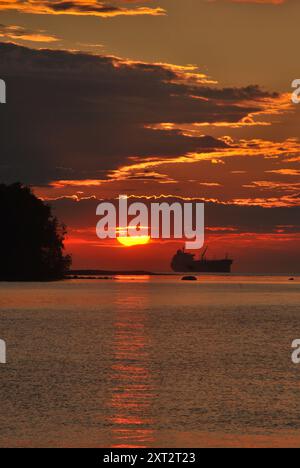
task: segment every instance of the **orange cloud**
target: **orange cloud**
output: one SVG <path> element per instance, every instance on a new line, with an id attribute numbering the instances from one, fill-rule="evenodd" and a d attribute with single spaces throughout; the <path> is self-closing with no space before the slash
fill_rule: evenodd
<path id="1" fill-rule="evenodd" d="M 300 203 L 300 196 L 288 195 L 286 196 L 261 198 L 263 197 L 243 198 L 235 198 L 230 202 L 235 205 L 246 206 L 257 206 L 265 208 L 293 207 L 298 207 Z"/>
<path id="2" fill-rule="evenodd" d="M 300 183 L 286 183 L 270 181 L 255 181 L 248 185 L 244 185 L 244 187 L 251 188 L 258 188 L 261 190 L 278 189 L 281 191 L 285 191 L 292 192 L 292 193 L 296 190 L 300 190 Z"/>
<path id="3" fill-rule="evenodd" d="M 278 158 L 283 155 L 288 157 L 300 152 L 300 146 L 297 139 L 291 138 L 283 142 L 276 142 L 258 139 L 236 141 L 226 138 L 227 144 L 231 143 L 228 147 L 206 152 L 193 153 L 171 158 L 160 158 L 156 157 L 150 158 L 145 158 L 143 162 L 139 162 L 139 158 L 131 158 L 132 163 L 120 167 L 109 174 L 110 180 L 127 180 L 129 175 L 137 171 L 156 168 L 163 165 L 195 163 L 201 161 L 210 161 L 215 164 L 221 164 L 224 158 L 243 156 L 243 157 L 250 156 L 248 157 L 260 156 L 264 158 Z"/>
<path id="4" fill-rule="evenodd" d="M 156 16 L 163 15 L 166 13 L 164 9 L 157 7 L 158 8 L 153 8 L 141 6 L 130 8 L 122 6 L 124 2 L 119 0 L 116 4 L 116 6 L 110 4 L 105 1 L 91 0 L 76 0 L 71 1 L 55 0 L 52 2 L 45 0 L 1 0 L 0 6 L 0 10 L 15 10 L 23 13 L 36 14 L 68 15 L 85 16 L 111 17 L 123 15 L 131 16 L 142 15 L 149 15 Z"/>
<path id="5" fill-rule="evenodd" d="M 282 175 L 295 176 L 299 176 L 300 174 L 300 170 L 296 169 L 277 169 L 279 170 L 266 171 L 269 173 L 273 173 Z"/>
<path id="6" fill-rule="evenodd" d="M 34 42 L 55 42 L 59 40 L 56 36 L 52 35 L 48 35 L 45 30 L 36 30 L 38 31 L 29 30 L 21 26 L 15 25 L 6 25 L 0 24 L 0 37 L 9 40 L 18 40 Z M 0 8 L 1 10 L 1 5 Z"/>
<path id="7" fill-rule="evenodd" d="M 292 103 L 290 93 L 284 93 L 280 95 L 275 94 L 272 96 L 263 97 L 256 96 L 252 99 L 244 100 L 243 104 L 248 106 L 250 111 L 247 115 L 243 117 L 239 120 L 234 122 L 225 120 L 212 122 L 198 122 L 186 124 L 182 124 L 167 122 L 149 125 L 147 128 L 158 130 L 180 130 L 184 135 L 191 136 L 196 136 L 206 128 L 222 128 L 233 129 L 251 127 L 256 127 L 271 126 L 276 120 L 277 116 L 285 115 L 294 111 L 294 106 Z M 258 103 L 260 108 L 257 110 Z M 225 100 L 221 103 L 225 104 Z M 253 113 L 250 109 L 253 108 Z M 207 81 L 209 79 L 205 77 Z"/>
<path id="8" fill-rule="evenodd" d="M 83 180 L 62 180 L 51 183 L 51 186 L 55 188 L 64 188 L 68 186 L 75 187 L 79 186 L 82 187 L 96 187 L 102 185 L 103 181 L 99 179 L 87 179 Z"/>

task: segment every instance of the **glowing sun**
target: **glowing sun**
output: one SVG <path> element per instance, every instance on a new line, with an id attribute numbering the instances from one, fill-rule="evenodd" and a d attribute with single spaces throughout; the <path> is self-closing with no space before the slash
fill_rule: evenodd
<path id="1" fill-rule="evenodd" d="M 133 237 L 127 236 L 119 236 L 121 237 L 117 237 L 118 242 L 123 245 L 127 247 L 129 247 L 139 245 L 144 245 L 149 243 L 150 241 L 150 236 L 131 236 Z"/>

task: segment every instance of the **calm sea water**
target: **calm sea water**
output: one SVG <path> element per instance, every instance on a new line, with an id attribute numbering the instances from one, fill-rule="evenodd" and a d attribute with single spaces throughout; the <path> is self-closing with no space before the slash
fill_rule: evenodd
<path id="1" fill-rule="evenodd" d="M 290 283 L 287 277 L 203 277 L 196 283 L 182 283 L 178 277 L 132 278 L 107 281 L 78 280 L 46 284 L 0 284 L 0 337 L 7 342 L 8 364 L 0 366 L 0 446 L 37 447 L 49 446 L 54 447 L 163 447 L 300 446 L 300 367 L 291 363 L 291 342 L 300 336 L 300 278 Z"/>

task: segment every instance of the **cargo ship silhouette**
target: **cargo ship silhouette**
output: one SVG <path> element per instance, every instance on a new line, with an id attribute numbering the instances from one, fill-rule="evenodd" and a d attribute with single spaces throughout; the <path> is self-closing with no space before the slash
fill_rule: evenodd
<path id="1" fill-rule="evenodd" d="M 223 259 L 207 259 L 206 254 L 208 247 L 206 247 L 201 255 L 199 260 L 196 260 L 194 254 L 188 253 L 183 249 L 178 251 L 173 258 L 171 263 L 171 267 L 174 272 L 193 272 L 216 273 L 230 273 L 233 260 L 227 256 Z"/>

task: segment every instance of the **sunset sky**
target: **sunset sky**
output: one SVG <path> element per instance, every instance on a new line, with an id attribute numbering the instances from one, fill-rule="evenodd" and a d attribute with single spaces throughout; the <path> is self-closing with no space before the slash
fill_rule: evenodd
<path id="1" fill-rule="evenodd" d="M 50 202 L 59 218 L 68 225 L 67 250 L 73 254 L 73 267 L 168 270 L 172 253 L 183 243 L 156 240 L 140 247 L 124 247 L 114 241 L 100 241 L 95 234 L 97 204 L 104 199 L 113 199 L 123 193 L 140 200 L 204 200 L 206 204 L 206 237 L 211 257 L 227 253 L 235 259 L 234 272 L 300 272 L 300 148 L 299 141 L 300 105 L 291 103 L 292 81 L 300 76 L 298 49 L 300 0 L 113 0 L 109 1 L 85 0 L 72 1 L 50 0 L 0 0 L 0 77 L 7 82 L 7 104 L 0 107 L 1 141 L 0 182 L 10 183 L 18 181 L 31 185 L 37 195 Z"/>

